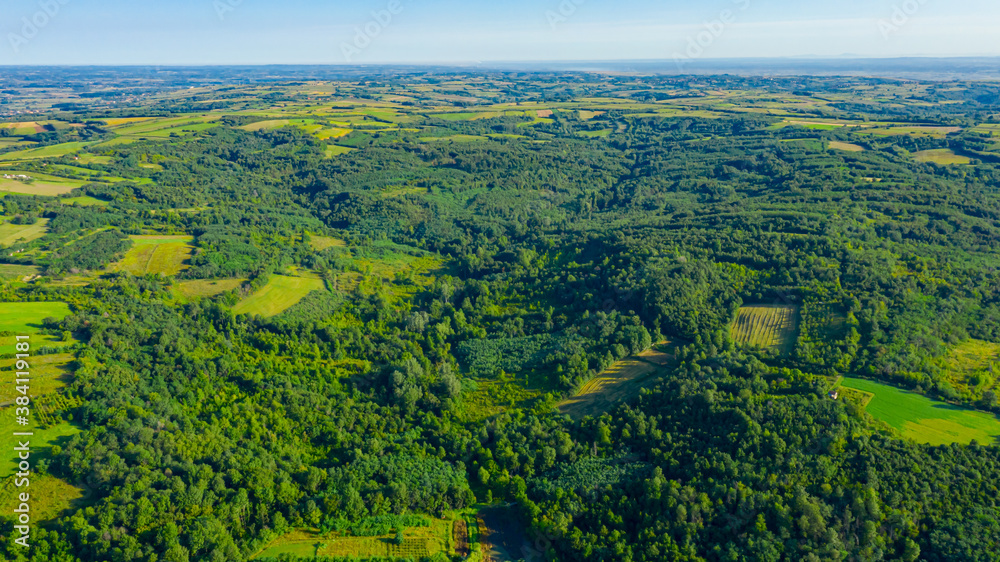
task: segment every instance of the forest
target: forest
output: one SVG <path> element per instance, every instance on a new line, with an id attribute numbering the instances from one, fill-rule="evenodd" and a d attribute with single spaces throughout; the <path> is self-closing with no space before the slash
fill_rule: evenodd
<path id="1" fill-rule="evenodd" d="M 1000 560 L 1000 445 L 978 439 L 935 446 L 909 439 L 869 413 L 860 392 L 831 398 L 843 377 L 858 377 L 930 398 L 945 408 L 997 417 L 1000 334 L 1000 86 L 847 78 L 648 77 L 498 73 L 269 84 L 279 95 L 218 86 L 188 98 L 153 95 L 134 107 L 106 110 L 65 105 L 47 110 L 54 132 L 21 134 L 23 146 L 0 145 L 0 167 L 42 179 L 0 191 L 0 247 L 0 306 L 66 302 L 70 314 L 27 321 L 45 354 L 62 357 L 71 376 L 60 380 L 45 428 L 67 429 L 41 452 L 37 477 L 85 491 L 37 524 L 28 551 L 13 543 L 15 519 L 0 513 L 0 559 L 14 561 L 120 561 L 347 560 L 347 555 L 320 553 L 340 540 L 387 536 L 401 545 L 439 520 L 456 521 L 494 507 L 507 509 L 525 544 L 508 559 L 568 561 Z M 567 416 L 557 406 L 598 376 L 652 349 L 665 357 L 626 399 L 608 399 L 600 415 Z M 786 348 L 742 344 L 732 333 L 741 310 L 749 305 L 795 311 Z M 359 554 L 350 560 L 484 560 L 474 546 L 404 556 Z M 300 552 L 271 550 L 301 531 L 323 537 Z M 0 313 L 1 360 L 13 359 L 14 326 Z M 158 261 L 176 260 L 177 275 L 157 274 Z M 32 192 L 42 183 L 66 187 L 56 196 Z M 142 276 L 116 266 L 129 258 L 147 270 Z M 941 150 L 964 163 L 934 163 Z M 174 244 L 138 257 L 143 245 Z"/>

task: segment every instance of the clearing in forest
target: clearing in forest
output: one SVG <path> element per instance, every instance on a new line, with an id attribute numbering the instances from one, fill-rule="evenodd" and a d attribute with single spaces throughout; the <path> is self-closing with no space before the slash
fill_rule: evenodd
<path id="1" fill-rule="evenodd" d="M 864 147 L 856 144 L 838 141 L 830 141 L 829 145 L 831 149 L 852 152 L 861 152 L 866 151 Z"/>
<path id="2" fill-rule="evenodd" d="M 310 244 L 315 250 L 320 251 L 335 247 L 346 247 L 346 242 L 338 238 L 322 236 L 310 234 L 309 239 Z"/>
<path id="3" fill-rule="evenodd" d="M 12 224 L 9 217 L 0 217 L 4 223 L 0 225 L 0 246 L 11 246 L 19 241 L 28 242 L 38 239 L 45 235 L 49 219 L 41 219 L 34 224 L 28 225 L 22 225 Z"/>
<path id="4" fill-rule="evenodd" d="M 86 181 L 68 179 L 34 172 L 25 172 L 4 170 L 0 177 L 0 191 L 30 195 L 48 196 L 53 197 L 66 194 L 84 185 Z M 27 182 L 16 179 L 3 178 L 3 174 L 9 175 L 28 175 L 32 181 Z"/>
<path id="5" fill-rule="evenodd" d="M 71 314 L 69 306 L 62 302 L 36 302 L 14 303 L 5 302 L 0 305 L 0 332 L 6 332 L 14 334 L 9 336 L 0 336 L 0 349 L 13 348 L 16 335 L 31 335 L 31 341 L 32 347 L 49 346 L 59 345 L 58 338 L 37 333 L 42 326 L 43 320 L 50 317 L 60 320 Z"/>
<path id="6" fill-rule="evenodd" d="M 172 236 L 155 235 L 151 236 L 131 236 L 134 245 L 128 252 L 122 261 L 113 266 L 113 270 L 126 272 L 139 276 L 150 274 L 170 276 L 175 275 L 188 267 L 184 263 L 191 257 L 193 237 L 189 236 Z"/>
<path id="7" fill-rule="evenodd" d="M 957 165 L 968 164 L 972 161 L 969 158 L 955 154 L 951 149 L 931 149 L 917 152 L 913 154 L 914 159 L 920 162 L 928 162 L 943 165 Z"/>
<path id="8" fill-rule="evenodd" d="M 994 443 L 1000 435 L 1000 421 L 996 416 L 982 412 L 962 408 L 930 399 L 925 396 L 887 385 L 861 379 L 845 378 L 842 382 L 842 387 L 868 394 L 870 398 L 865 410 L 875 418 L 891 426 L 903 436 L 919 443 L 932 445 L 969 444 L 973 439 L 985 445 Z"/>
<path id="9" fill-rule="evenodd" d="M 742 307 L 739 311 L 738 316 L 731 329 L 732 339 L 740 345 L 765 349 L 775 349 L 782 353 L 790 353 L 795 344 L 798 324 L 798 307 L 779 305 L 757 305 Z"/>
<path id="10" fill-rule="evenodd" d="M 576 419 L 580 419 L 590 415 L 598 415 L 611 409 L 619 403 L 638 395 L 649 379 L 660 367 L 670 364 L 674 356 L 666 352 L 671 344 L 665 341 L 638 355 L 617 362 L 586 384 L 574 396 L 558 404 L 559 411 Z"/>
<path id="11" fill-rule="evenodd" d="M 195 299 L 214 296 L 237 289 L 245 283 L 247 279 L 219 279 L 217 280 L 199 280 L 187 281 L 179 283 L 174 286 L 174 292 L 183 300 L 193 300 Z"/>
<path id="12" fill-rule="evenodd" d="M 274 275 L 266 285 L 239 303 L 233 308 L 233 312 L 238 315 L 243 314 L 259 315 L 265 317 L 272 317 L 277 315 L 297 304 L 311 292 L 325 289 L 324 283 L 321 279 L 315 278 Z"/>
<path id="13" fill-rule="evenodd" d="M 376 558 L 385 559 L 402 559 L 421 560 L 433 556 L 438 553 L 453 554 L 453 533 L 454 521 L 450 520 L 428 518 L 431 523 L 426 527 L 409 527 L 404 529 L 402 543 L 397 545 L 394 534 L 368 537 L 340 536 L 335 533 L 325 535 L 311 529 L 302 529 L 293 531 L 273 541 L 251 559 L 286 555 L 305 558 L 342 558 L 355 557 L 360 560 Z"/>

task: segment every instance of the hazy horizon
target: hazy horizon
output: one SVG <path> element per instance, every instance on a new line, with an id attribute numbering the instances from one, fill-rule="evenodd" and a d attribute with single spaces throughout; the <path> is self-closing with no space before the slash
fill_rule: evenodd
<path id="1" fill-rule="evenodd" d="M 677 61 L 771 58 L 828 58 L 1000 57 L 992 32 L 1000 26 L 1000 5 L 982 0 L 961 0 L 945 3 L 932 0 L 848 0 L 837 4 L 783 0 L 720 0 L 694 5 L 677 2 L 568 0 L 542 2 L 512 1 L 501 5 L 480 1 L 446 1 L 378 0 L 358 5 L 333 5 L 315 0 L 292 0 L 282 3 L 247 0 L 178 0 L 167 4 L 82 0 L 13 0 L 7 5 L 0 65 L 221 65 L 414 64 L 419 65 L 512 62 Z"/>

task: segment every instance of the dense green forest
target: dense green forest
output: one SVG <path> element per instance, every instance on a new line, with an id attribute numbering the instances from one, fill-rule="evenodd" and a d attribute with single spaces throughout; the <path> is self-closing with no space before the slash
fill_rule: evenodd
<path id="1" fill-rule="evenodd" d="M 172 95 L 121 111 L 57 108 L 47 118 L 82 126 L 23 136 L 35 149 L 84 142 L 72 152 L 36 158 L 0 143 L 0 158 L 19 172 L 79 182 L 59 196 L 31 194 L 31 183 L 0 198 L 4 227 L 45 225 L 36 235 L 5 246 L 0 262 L 32 273 L 7 276 L 0 293 L 2 303 L 68 302 L 71 315 L 36 320 L 39 332 L 69 342 L 73 377 L 60 392 L 67 402 L 50 422 L 78 429 L 45 452 L 37 473 L 86 489 L 88 495 L 36 526 L 28 551 L 14 544 L 14 519 L 0 521 L 5 561 L 246 561 L 294 529 L 361 537 L 391 534 L 484 506 L 508 505 L 526 539 L 512 559 L 575 561 L 1000 560 L 1000 449 L 995 442 L 919 444 L 871 417 L 859 400 L 829 396 L 841 376 L 861 377 L 915 392 L 954 407 L 1000 415 L 993 362 L 966 376 L 949 360 L 957 346 L 1000 344 L 1000 198 L 999 87 L 838 78 L 641 78 L 511 74 L 378 79 L 377 83 L 335 82 L 324 100 L 295 85 L 272 85 L 276 98 L 256 91 L 182 99 Z M 556 406 L 609 368 L 668 341 L 667 358 L 637 392 L 583 418 L 562 415 Z M 732 327 L 744 306 L 790 307 L 797 320 L 790 353 L 736 342 Z M 184 266 L 163 275 L 154 243 L 174 244 Z M 461 104 L 415 94 L 463 80 Z M 176 119 L 159 139 L 125 118 Z M 270 287 L 301 287 L 305 294 L 279 311 Z M 280 109 L 301 123 L 249 115 L 258 103 Z M 233 282 L 215 292 L 190 292 L 222 279 Z M 354 109 L 347 117 L 323 114 L 340 103 Z M 963 162 L 944 164 L 923 156 L 945 153 Z M 456 561 L 466 556 L 450 551 L 427 559 Z"/>

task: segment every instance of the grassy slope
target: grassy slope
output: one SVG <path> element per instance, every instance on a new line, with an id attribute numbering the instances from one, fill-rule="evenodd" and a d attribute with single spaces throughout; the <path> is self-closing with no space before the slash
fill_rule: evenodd
<path id="1" fill-rule="evenodd" d="M 904 436 L 920 443 L 939 445 L 957 443 L 968 444 L 974 439 L 983 444 L 992 443 L 1000 434 L 1000 421 L 994 416 L 984 413 L 960 408 L 932 400 L 924 396 L 867 380 L 846 378 L 841 384 L 846 387 L 875 395 L 867 406 L 868 413 L 891 426 Z"/>
<path id="2" fill-rule="evenodd" d="M 275 316 L 297 304 L 309 293 L 315 290 L 323 290 L 324 284 L 322 280 L 302 277 L 273 276 L 267 285 L 246 299 L 237 304 L 232 311 L 237 314 L 255 314 L 267 317 Z"/>

